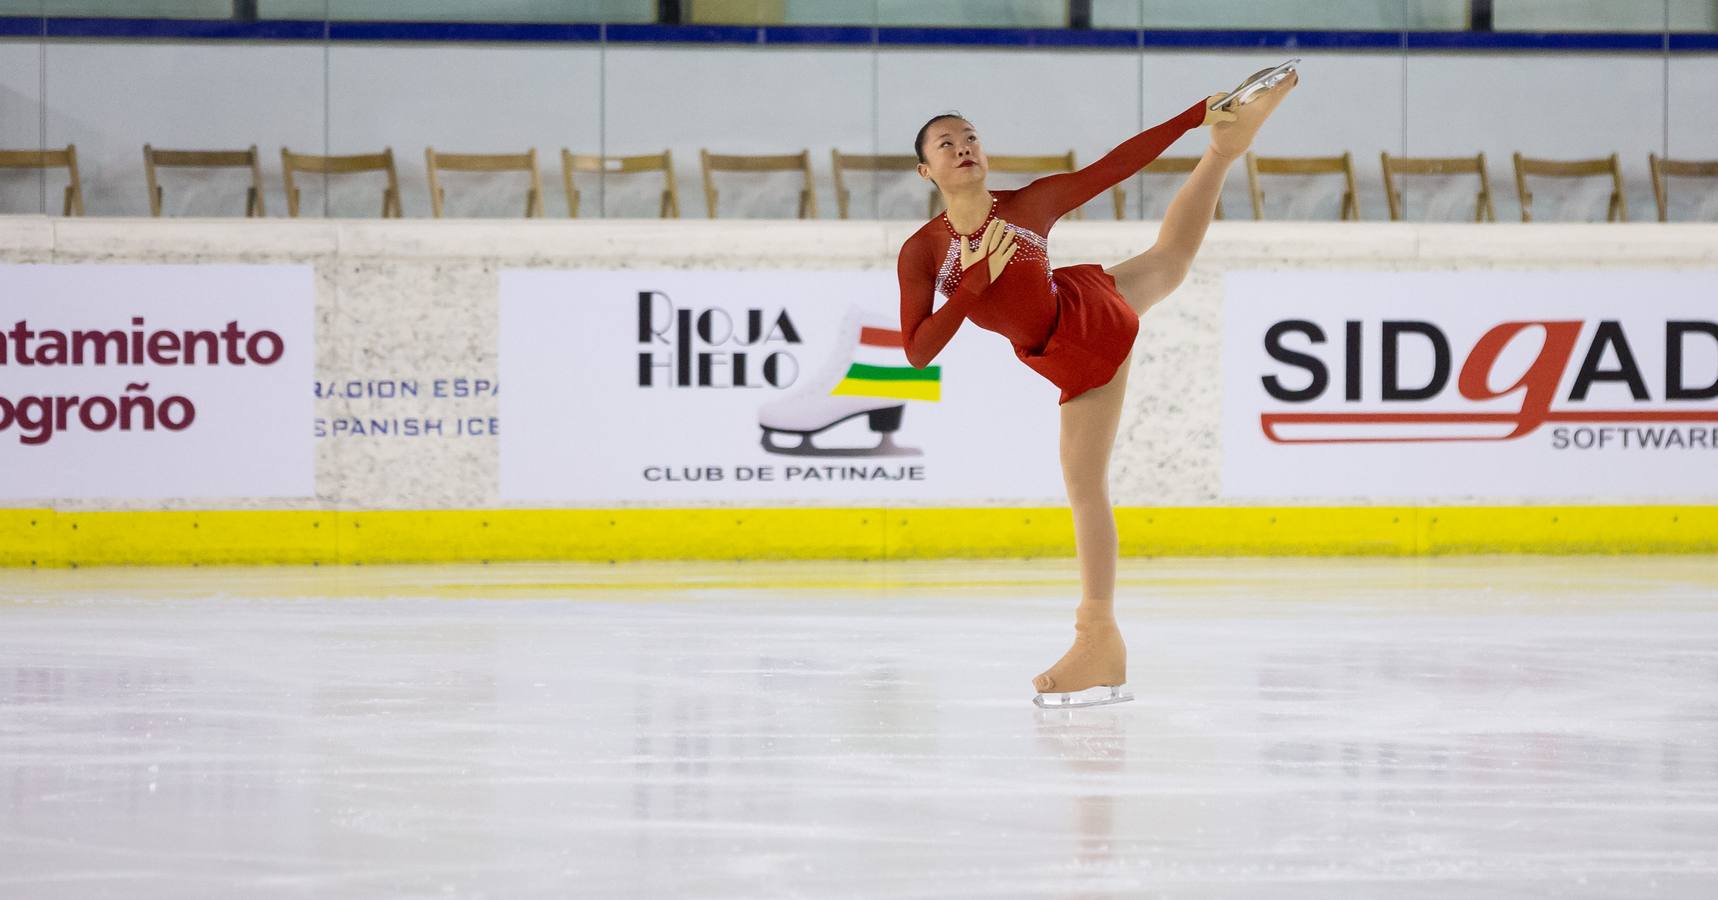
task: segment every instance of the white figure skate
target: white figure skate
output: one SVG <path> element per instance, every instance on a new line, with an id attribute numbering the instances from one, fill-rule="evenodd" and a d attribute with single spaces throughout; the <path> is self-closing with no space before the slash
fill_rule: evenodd
<path id="1" fill-rule="evenodd" d="M 1083 618 L 1078 616 L 1075 627 L 1076 637 L 1071 647 L 1051 669 L 1032 680 L 1038 692 L 1033 701 L 1039 708 L 1060 709 L 1099 706 L 1131 701 L 1134 695 L 1126 692 L 1126 645 L 1114 621 L 1094 614 Z"/>
<path id="2" fill-rule="evenodd" d="M 1230 111 L 1249 102 L 1261 93 L 1269 90 L 1288 78 L 1295 70 L 1301 59 L 1297 57 L 1289 60 L 1275 67 L 1262 70 L 1254 73 L 1246 79 L 1237 88 L 1210 104 L 1210 108 Z"/>
<path id="3" fill-rule="evenodd" d="M 893 435 L 901 426 L 907 400 L 940 401 L 940 366 L 916 369 L 907 364 L 898 324 L 852 307 L 839 328 L 835 350 L 824 367 L 808 377 L 796 391 L 759 407 L 762 447 L 771 453 L 802 456 L 920 456 L 921 449 L 896 446 Z M 869 429 L 880 436 L 875 446 L 846 448 L 816 446 L 814 436 L 859 416 L 866 416 Z M 795 443 L 778 443 L 777 438 L 792 435 Z"/>
<path id="4" fill-rule="evenodd" d="M 1048 709 L 1065 709 L 1109 705 L 1133 700 L 1134 696 L 1126 691 L 1126 685 L 1098 686 L 1081 691 L 1064 693 L 1056 692 L 1037 694 L 1032 700 L 1037 707 Z"/>

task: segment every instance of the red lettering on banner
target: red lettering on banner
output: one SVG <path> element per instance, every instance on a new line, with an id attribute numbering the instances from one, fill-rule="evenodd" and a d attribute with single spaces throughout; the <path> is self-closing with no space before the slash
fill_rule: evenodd
<path id="1" fill-rule="evenodd" d="M 28 320 L 19 320 L 0 334 L 0 369 L 9 365 L 37 367 L 154 366 L 165 367 L 197 365 L 200 347 L 202 365 L 274 365 L 284 357 L 287 343 L 277 331 L 265 329 L 247 333 L 237 320 L 229 320 L 219 332 L 204 330 L 147 330 L 143 316 L 130 316 L 131 331 L 32 329 Z M 19 442 L 33 447 L 49 443 L 56 434 L 78 426 L 93 434 L 110 431 L 183 431 L 193 426 L 198 414 L 191 398 L 174 395 L 157 400 L 147 395 L 148 383 L 130 383 L 120 397 L 31 395 L 0 397 L 0 433 L 16 428 Z"/>
<path id="2" fill-rule="evenodd" d="M 1572 356 L 1583 325 L 1580 321 L 1550 321 L 1546 322 L 1510 322 L 1494 326 L 1479 339 L 1464 364 L 1458 380 L 1458 391 L 1467 399 L 1479 401 L 1494 399 L 1524 389 L 1522 407 L 1516 420 L 1516 429 L 1503 439 L 1523 436 L 1537 429 L 1546 419 L 1563 372 Z M 1545 329 L 1544 343 L 1533 363 L 1515 384 L 1501 391 L 1490 391 L 1489 379 L 1496 361 L 1513 338 L 1525 330 L 1536 326 Z"/>
<path id="3" fill-rule="evenodd" d="M 1261 431 L 1273 443 L 1364 443 L 1508 440 L 1524 437 L 1548 423 L 1718 423 L 1718 411 L 1688 409 L 1614 410 L 1552 409 L 1562 377 L 1568 371 L 1585 324 L 1580 320 L 1508 321 L 1488 329 L 1468 352 L 1457 381 L 1458 393 L 1467 400 L 1483 403 L 1519 393 L 1522 407 L 1516 412 L 1325 412 L 1261 413 Z M 1709 388 L 1685 388 L 1681 341 L 1687 333 L 1709 333 L 1718 338 L 1718 327 L 1706 322 L 1672 322 L 1667 325 L 1667 363 L 1665 396 L 1669 399 L 1705 399 L 1718 391 L 1718 382 Z M 1502 390 L 1492 390 L 1490 379 L 1500 358 L 1516 338 L 1533 327 L 1543 330 L 1543 345 L 1518 381 Z M 1293 401 L 1312 401 L 1322 394 L 1327 383 L 1322 362 L 1308 353 L 1275 350 L 1272 358 L 1313 372 L 1313 386 Z M 1277 430 L 1283 426 L 1365 426 L 1396 426 L 1365 433 L 1336 436 L 1284 436 Z M 1645 388 L 1625 357 L 1617 370 L 1600 370 L 1604 380 L 1628 380 L 1636 400 L 1646 400 Z M 1480 426 L 1450 434 L 1401 434 L 1403 426 Z M 1593 343 L 1596 348 L 1603 340 L 1626 347 L 1620 327 L 1606 321 Z M 1316 330 L 1315 324 L 1295 319 L 1292 324 Z M 1579 384 L 1572 400 L 1584 399 Z M 1277 346 L 1267 334 L 1266 350 Z M 1270 391 L 1274 375 L 1263 380 Z M 1349 366 L 1358 365 L 1352 353 Z"/>

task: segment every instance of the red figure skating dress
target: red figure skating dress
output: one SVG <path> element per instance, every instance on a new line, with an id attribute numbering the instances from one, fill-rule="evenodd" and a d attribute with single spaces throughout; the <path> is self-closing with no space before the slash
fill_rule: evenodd
<path id="1" fill-rule="evenodd" d="M 1173 119 L 1133 137 L 1097 161 L 1075 172 L 1045 176 L 1018 190 L 994 190 L 991 213 L 972 235 L 958 235 L 945 213 L 927 223 L 903 244 L 898 260 L 903 338 L 909 360 L 921 368 L 941 351 L 965 319 L 1009 338 L 1020 360 L 1062 389 L 1060 403 L 1109 381 L 1133 347 L 1139 320 L 1101 265 L 1087 264 L 1051 269 L 1047 254 L 1047 236 L 1058 219 L 1142 169 L 1185 133 L 1203 124 L 1206 112 L 1203 99 Z M 982 259 L 963 272 L 959 241 L 966 238 L 974 251 L 991 219 L 1001 217 L 1016 234 L 1018 249 L 994 284 L 989 284 L 988 260 Z M 947 299 L 933 314 L 933 293 Z"/>

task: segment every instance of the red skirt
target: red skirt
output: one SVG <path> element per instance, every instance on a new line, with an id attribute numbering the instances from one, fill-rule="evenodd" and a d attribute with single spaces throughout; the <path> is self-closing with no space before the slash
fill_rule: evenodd
<path id="1" fill-rule="evenodd" d="M 1016 355 L 1028 366 L 1062 389 L 1059 403 L 1064 403 L 1084 392 L 1109 382 L 1132 350 L 1139 327 L 1139 318 L 1121 295 L 1114 280 L 1099 264 L 1084 264 L 1053 269 L 1052 278 L 1057 287 L 1057 318 L 1047 343 L 1037 350 L 1015 345 Z"/>

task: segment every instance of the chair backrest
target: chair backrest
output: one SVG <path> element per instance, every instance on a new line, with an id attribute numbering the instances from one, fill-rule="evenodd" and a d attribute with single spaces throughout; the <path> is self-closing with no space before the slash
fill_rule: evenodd
<path id="1" fill-rule="evenodd" d="M 815 184 L 808 149 L 797 154 L 779 155 L 731 155 L 710 153 L 707 149 L 700 149 L 704 186 L 709 218 L 718 218 L 718 193 L 712 176 L 719 171 L 752 173 L 786 171 L 802 171 L 804 175 L 804 186 L 800 192 L 797 215 L 801 218 L 817 218 Z"/>
<path id="2" fill-rule="evenodd" d="M 609 156 L 574 154 L 564 147 L 561 152 L 563 180 L 570 216 L 577 219 L 581 203 L 581 192 L 575 187 L 574 172 L 596 173 L 604 176 L 645 172 L 662 172 L 665 177 L 665 186 L 660 199 L 660 218 L 679 218 L 681 214 L 676 180 L 670 151 L 665 150 L 660 154 L 621 156 Z"/>
<path id="3" fill-rule="evenodd" d="M 1402 157 L 1383 152 L 1381 158 L 1384 185 L 1391 219 L 1396 222 L 1403 218 L 1404 210 L 1403 199 L 1396 182 L 1396 176 L 1439 176 L 1476 174 L 1479 181 L 1474 218 L 1475 222 L 1495 221 L 1495 214 L 1483 152 L 1473 157 Z"/>
<path id="4" fill-rule="evenodd" d="M 1668 221 L 1668 177 L 1683 177 L 1718 178 L 1718 160 L 1698 161 L 1675 160 L 1659 157 L 1655 154 L 1649 152 L 1649 160 L 1659 221 L 1664 222 Z"/>
<path id="5" fill-rule="evenodd" d="M 151 216 L 159 217 L 163 216 L 163 191 L 158 180 L 158 168 L 249 168 L 253 183 L 247 190 L 246 217 L 265 217 L 262 175 L 259 152 L 254 144 L 242 151 L 197 151 L 157 149 L 146 143 L 143 148 L 146 167 L 146 179 Z"/>
<path id="6" fill-rule="evenodd" d="M 1066 154 L 1056 155 L 989 155 L 988 160 L 990 173 L 1020 173 L 1042 175 L 1076 171 L 1075 154 L 1071 149 Z"/>
<path id="7" fill-rule="evenodd" d="M 432 148 L 425 148 L 426 166 L 433 218 L 443 218 L 445 208 L 445 191 L 440 183 L 439 171 L 475 173 L 525 172 L 530 176 L 525 207 L 525 217 L 542 217 L 544 213 L 540 175 L 538 171 L 536 149 L 532 148 L 522 154 L 440 154 Z"/>
<path id="8" fill-rule="evenodd" d="M 1145 175 L 1177 175 L 1188 174 L 1196 169 L 1202 157 L 1158 157 L 1146 165 L 1142 171 Z M 1122 206 L 1124 202 L 1124 193 L 1121 188 L 1116 188 L 1117 219 L 1122 218 Z M 1215 210 L 1215 219 L 1224 219 L 1224 212 L 1220 195 Z"/>
<path id="9" fill-rule="evenodd" d="M 300 194 L 294 183 L 295 172 L 324 175 L 361 173 L 379 171 L 386 173 L 387 185 L 383 192 L 382 218 L 401 218 L 402 213 L 397 175 L 392 152 L 390 147 L 378 154 L 327 156 L 294 153 L 286 148 L 282 148 L 282 163 L 289 217 L 299 217 Z"/>
<path id="10" fill-rule="evenodd" d="M 916 174 L 918 162 L 916 157 L 910 154 L 892 155 L 871 155 L 847 154 L 832 148 L 832 166 L 839 218 L 848 219 L 850 214 L 850 192 L 846 186 L 843 176 L 844 171 L 895 172 L 912 172 Z M 929 192 L 927 207 L 930 216 L 935 217 L 940 193 L 934 189 Z"/>
<path id="11" fill-rule="evenodd" d="M 1076 154 L 1071 150 L 1065 154 L 1057 155 L 988 155 L 989 171 L 993 173 L 1007 173 L 1045 175 L 1077 171 Z M 1083 219 L 1083 209 L 1075 209 L 1068 215 L 1075 219 Z M 1116 204 L 1118 219 L 1122 217 L 1121 212 L 1124 201 L 1117 199 Z"/>
<path id="12" fill-rule="evenodd" d="M 84 216 L 83 198 L 77 162 L 75 144 L 69 144 L 62 150 L 0 150 L 0 169 L 44 169 L 63 168 L 67 170 L 69 182 L 64 193 L 63 216 Z"/>
<path id="13" fill-rule="evenodd" d="M 1339 174 L 1345 178 L 1345 188 L 1341 199 L 1340 218 L 1344 220 L 1359 220 L 1356 186 L 1351 156 L 1347 151 L 1339 156 L 1317 157 L 1261 157 L 1250 151 L 1246 155 L 1249 188 L 1255 220 L 1263 220 L 1263 192 L 1260 185 L 1260 175 L 1306 175 Z"/>
<path id="14" fill-rule="evenodd" d="M 1613 189 L 1607 207 L 1607 221 L 1627 222 L 1626 200 L 1618 156 L 1614 153 L 1604 158 L 1567 161 L 1525 157 L 1517 151 L 1513 157 L 1523 223 L 1532 220 L 1531 209 L 1532 195 L 1526 187 L 1526 176 L 1570 178 L 1609 176 L 1612 180 Z"/>

